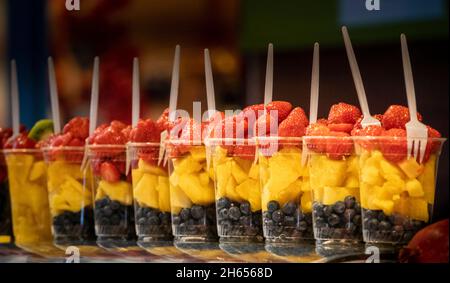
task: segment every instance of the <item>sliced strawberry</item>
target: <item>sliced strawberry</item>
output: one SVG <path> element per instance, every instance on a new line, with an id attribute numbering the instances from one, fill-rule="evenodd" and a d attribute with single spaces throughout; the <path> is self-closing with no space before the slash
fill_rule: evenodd
<path id="1" fill-rule="evenodd" d="M 344 123 L 355 124 L 355 123 L 361 116 L 361 112 L 359 108 L 353 105 L 348 104 L 344 103 L 337 103 L 339 104 L 334 104 L 330 109 L 330 111 L 328 117 L 328 123 L 331 124 L 339 124 Z"/>
<path id="2" fill-rule="evenodd" d="M 391 105 L 386 111 L 383 115 L 382 122 L 383 127 L 387 130 L 394 128 L 405 129 L 405 124 L 410 121 L 410 117 L 409 110 L 407 107 L 399 105 Z M 422 117 L 420 113 L 417 113 L 417 118 L 418 116 L 419 121 L 422 121 Z"/>
<path id="3" fill-rule="evenodd" d="M 273 111 L 277 111 L 278 117 L 278 123 L 280 123 L 285 119 L 287 118 L 292 109 L 292 104 L 288 102 L 284 101 L 274 101 L 267 104 L 266 109 L 269 113 Z"/>
<path id="4" fill-rule="evenodd" d="M 435 153 L 436 152 L 440 149 L 441 143 L 440 141 L 433 141 L 434 138 L 440 138 L 442 137 L 440 132 L 430 126 L 427 126 L 428 130 L 428 140 L 423 160 L 423 163 L 426 163 L 429 159 L 431 154 Z"/>
<path id="5" fill-rule="evenodd" d="M 354 124 L 346 123 L 340 123 L 338 124 L 329 124 L 328 126 L 331 131 L 338 132 L 342 132 L 350 134 L 354 126 L 352 125 Z"/>
<path id="6" fill-rule="evenodd" d="M 100 174 L 102 179 L 108 182 L 116 182 L 120 180 L 120 173 L 119 171 L 112 163 L 108 162 L 102 162 L 100 168 Z"/>
<path id="7" fill-rule="evenodd" d="M 330 130 L 326 125 L 319 123 L 315 123 L 317 124 L 312 124 L 307 127 L 306 130 L 306 136 L 329 136 L 331 131 Z M 326 139 L 320 138 L 312 139 L 314 138 L 308 138 L 307 143 L 307 147 L 311 150 L 318 153 L 322 153 L 326 152 L 326 146 L 327 148 Z"/>
<path id="8" fill-rule="evenodd" d="M 306 129 L 305 127 L 307 127 L 309 122 L 305 114 L 304 110 L 300 107 L 295 107 L 291 112 L 285 120 L 280 123 L 278 132 L 280 137 L 301 137 L 305 135 Z"/>
<path id="9" fill-rule="evenodd" d="M 385 158 L 392 162 L 400 162 L 406 158 L 407 154 L 406 130 L 402 129 L 395 128 L 385 131 L 384 136 L 388 137 L 380 141 L 379 146 Z"/>
<path id="10" fill-rule="evenodd" d="M 326 152 L 328 157 L 332 159 L 340 160 L 341 159 L 345 156 L 351 155 L 351 154 L 353 150 L 353 143 L 351 139 L 349 134 L 344 132 L 336 132 L 330 131 L 329 135 L 332 136 L 329 138 L 327 138 L 326 145 Z M 334 138 L 330 138 L 332 137 L 336 137 Z"/>

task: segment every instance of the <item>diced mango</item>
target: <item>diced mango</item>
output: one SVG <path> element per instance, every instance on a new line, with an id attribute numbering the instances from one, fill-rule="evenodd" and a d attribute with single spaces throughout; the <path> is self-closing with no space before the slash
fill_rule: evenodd
<path id="1" fill-rule="evenodd" d="M 309 182 L 309 178 L 307 176 L 305 179 L 305 176 L 301 182 L 301 191 L 304 192 L 309 192 L 311 191 L 311 187 Z"/>
<path id="2" fill-rule="evenodd" d="M 424 196 L 424 192 L 421 183 L 416 179 L 412 179 L 407 181 L 405 187 L 411 197 L 420 197 Z"/>
<path id="3" fill-rule="evenodd" d="M 234 178 L 230 178 L 227 183 L 226 187 L 225 191 L 226 190 L 225 196 L 230 199 L 230 200 L 240 202 L 244 200 L 236 190 L 236 186 L 238 185 Z M 245 193 L 244 191 L 243 194 Z"/>
<path id="4" fill-rule="evenodd" d="M 21 183 L 25 183 L 28 178 L 30 172 L 33 165 L 34 160 L 34 156 L 29 154 L 16 154 L 14 155 L 6 155 L 5 158 L 7 163 L 9 179 Z"/>
<path id="5" fill-rule="evenodd" d="M 406 175 L 408 178 L 413 179 L 417 178 L 423 171 L 424 170 L 424 166 L 418 163 L 415 158 L 411 157 L 411 158 L 405 160 L 399 163 L 398 165 Z"/>
<path id="6" fill-rule="evenodd" d="M 231 170 L 232 166 L 231 161 L 228 161 L 223 163 L 215 165 L 215 173 L 216 183 L 217 193 L 218 197 L 223 197 L 226 193 L 226 187 L 228 182 L 231 178 Z"/>
<path id="7" fill-rule="evenodd" d="M 375 186 L 374 190 L 375 192 L 375 193 L 374 197 L 381 200 L 392 200 L 393 194 L 389 188 L 384 188 L 386 187 Z"/>
<path id="8" fill-rule="evenodd" d="M 359 179 L 358 177 L 353 175 L 349 175 L 346 180 L 344 184 L 344 187 L 353 188 L 358 188 L 359 186 Z"/>
<path id="9" fill-rule="evenodd" d="M 249 186 L 248 200 L 251 206 L 252 213 L 253 212 L 255 212 L 261 210 L 261 204 L 262 206 L 261 199 L 261 193 L 260 188 L 258 184 L 254 185 Z"/>
<path id="10" fill-rule="evenodd" d="M 237 186 L 235 189 L 235 190 L 242 199 L 249 201 L 250 197 L 251 198 L 250 194 L 255 191 L 254 188 L 254 187 L 258 188 L 258 192 L 259 190 L 259 181 L 255 180 L 249 178 L 245 181 Z M 258 198 L 260 197 L 258 194 Z M 257 196 L 252 196 L 255 197 Z"/>
<path id="11" fill-rule="evenodd" d="M 216 164 L 220 164 L 229 161 L 230 159 L 231 158 L 227 157 L 227 150 L 224 148 L 220 146 L 216 146 L 213 155 L 213 159 L 215 163 Z"/>
<path id="12" fill-rule="evenodd" d="M 204 162 L 206 159 L 206 148 L 202 146 L 195 146 L 197 147 L 192 147 L 189 151 L 193 159 L 199 162 Z"/>
<path id="13" fill-rule="evenodd" d="M 131 171 L 132 177 L 132 182 L 134 186 L 139 182 L 143 175 L 144 174 L 143 171 L 142 171 L 138 169 L 134 169 Z"/>
<path id="14" fill-rule="evenodd" d="M 200 181 L 200 183 L 204 186 L 208 186 L 210 181 L 210 178 L 208 173 L 206 172 L 202 172 L 198 174 Z"/>
<path id="15" fill-rule="evenodd" d="M 380 161 L 384 159 L 383 154 L 379 151 L 376 150 L 371 152 L 370 157 L 369 157 L 366 159 L 363 167 L 368 166 L 372 166 L 376 168 L 379 168 L 380 166 Z"/>
<path id="16" fill-rule="evenodd" d="M 271 182 L 273 186 L 280 188 L 286 188 L 290 184 L 300 177 L 301 177 L 301 162 L 290 155 L 283 155 L 276 152 L 269 160 L 269 173 L 270 175 L 269 182 Z"/>

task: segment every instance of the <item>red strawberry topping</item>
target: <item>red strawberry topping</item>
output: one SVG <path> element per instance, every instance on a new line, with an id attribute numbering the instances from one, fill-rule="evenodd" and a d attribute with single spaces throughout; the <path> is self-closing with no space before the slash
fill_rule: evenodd
<path id="1" fill-rule="evenodd" d="M 356 106 L 344 103 L 340 103 L 333 105 L 330 109 L 330 111 L 328 117 L 328 123 L 331 124 L 339 124 L 343 123 L 354 124 L 361 116 L 362 115 L 360 109 Z"/>
<path id="2" fill-rule="evenodd" d="M 112 163 L 108 162 L 102 162 L 100 168 L 100 174 L 103 180 L 107 181 L 108 182 L 116 182 L 120 180 L 120 173 L 118 169 Z"/>
<path id="3" fill-rule="evenodd" d="M 405 129 L 405 124 L 410 121 L 410 117 L 409 110 L 407 107 L 399 105 L 391 105 L 386 111 L 383 115 L 382 123 L 383 127 L 387 130 L 394 128 Z M 418 116 L 419 121 L 422 121 L 422 117 L 420 113 L 417 113 L 417 118 Z"/>

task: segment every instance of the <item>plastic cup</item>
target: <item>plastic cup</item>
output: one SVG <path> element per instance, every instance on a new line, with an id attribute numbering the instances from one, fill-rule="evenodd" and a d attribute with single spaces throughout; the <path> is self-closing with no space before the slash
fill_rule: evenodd
<path id="1" fill-rule="evenodd" d="M 129 158 L 131 162 L 131 169 L 135 214 L 136 231 L 139 241 L 159 241 L 172 239 L 171 214 L 169 180 L 167 168 L 163 166 L 163 161 L 158 166 L 158 160 L 160 148 L 160 143 L 131 143 L 127 145 Z"/>
<path id="2" fill-rule="evenodd" d="M 343 245 L 352 246 L 356 243 L 362 241 L 362 234 L 361 230 L 362 222 L 360 201 L 359 174 L 358 158 L 354 150 L 354 146 L 352 137 L 309 137 L 304 136 L 304 141 L 308 149 L 308 161 L 310 186 L 313 193 L 313 218 L 314 236 L 318 245 L 341 247 Z"/>
<path id="3" fill-rule="evenodd" d="M 309 169 L 307 165 L 302 166 L 302 137 L 268 137 L 258 139 L 260 172 L 264 236 L 267 242 L 298 242 L 304 240 L 313 240 L 312 209 L 312 194 L 309 179 Z"/>
<path id="4" fill-rule="evenodd" d="M 211 241 L 217 239 L 216 217 L 214 187 L 214 174 L 212 166 L 208 170 L 206 159 L 206 150 L 203 144 L 197 144 L 189 142 L 172 140 L 167 142 L 167 148 L 169 156 L 169 173 L 170 193 L 172 220 L 172 229 L 176 240 L 182 242 Z"/>
<path id="5" fill-rule="evenodd" d="M 8 244 L 12 242 L 12 224 L 11 215 L 10 196 L 7 175 L 7 168 L 4 156 L 3 154 L 3 150 L 0 150 L 0 244 Z"/>
<path id="6" fill-rule="evenodd" d="M 135 229 L 131 175 L 126 174 L 126 145 L 88 145 L 87 149 L 93 177 L 95 232 L 99 241 L 108 240 L 117 240 L 124 241 L 129 240 L 135 237 Z"/>
<path id="7" fill-rule="evenodd" d="M 215 198 L 217 211 L 217 220 L 218 234 L 221 241 L 263 241 L 261 210 L 261 197 L 259 181 L 259 165 L 255 163 L 256 146 L 254 141 L 249 139 L 219 139 L 213 138 L 208 140 L 207 150 L 211 155 L 211 165 L 214 171 Z"/>
<path id="8" fill-rule="evenodd" d="M 16 245 L 29 247 L 35 245 L 51 242 L 52 238 L 48 197 L 47 189 L 46 166 L 42 155 L 42 151 L 37 149 L 13 149 L 11 150 L 4 150 L 5 159 L 7 164 L 12 213 L 13 231 Z"/>
<path id="9" fill-rule="evenodd" d="M 85 147 L 48 147 L 43 149 L 44 157 L 47 167 L 48 194 L 50 209 L 52 220 L 52 232 L 55 243 L 80 243 L 88 241 L 95 241 L 93 203 L 92 178 L 90 170 L 83 172 L 81 166 L 85 150 Z"/>
<path id="10" fill-rule="evenodd" d="M 436 177 L 439 157 L 442 146 L 446 139 L 440 138 L 428 138 L 427 148 L 423 162 L 419 163 L 413 157 L 407 158 L 406 154 L 407 142 L 406 138 L 378 137 L 355 137 L 355 148 L 359 158 L 360 184 L 364 242 L 375 244 L 407 244 L 417 232 L 431 221 L 433 208 L 436 192 Z"/>

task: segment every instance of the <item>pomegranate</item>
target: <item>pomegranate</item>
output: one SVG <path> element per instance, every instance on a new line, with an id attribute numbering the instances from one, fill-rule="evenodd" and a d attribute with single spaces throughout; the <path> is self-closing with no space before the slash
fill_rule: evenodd
<path id="1" fill-rule="evenodd" d="M 428 226 L 418 232 L 412 239 L 407 246 L 400 251 L 399 257 L 399 261 L 403 263 L 449 263 L 449 220 L 447 219 Z"/>

